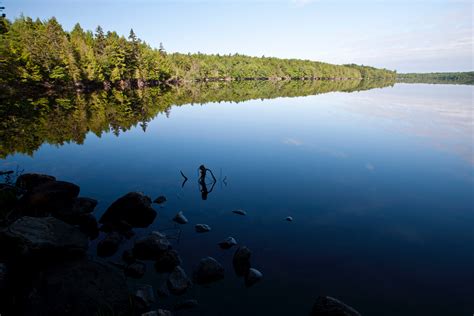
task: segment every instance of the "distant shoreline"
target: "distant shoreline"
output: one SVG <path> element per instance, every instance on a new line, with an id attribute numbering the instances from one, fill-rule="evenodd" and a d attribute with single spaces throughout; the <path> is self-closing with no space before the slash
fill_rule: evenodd
<path id="1" fill-rule="evenodd" d="M 474 71 L 469 72 L 444 72 L 422 73 L 398 73 L 396 80 L 399 83 L 417 83 L 440 84 L 451 84 L 470 85 L 474 85 Z"/>

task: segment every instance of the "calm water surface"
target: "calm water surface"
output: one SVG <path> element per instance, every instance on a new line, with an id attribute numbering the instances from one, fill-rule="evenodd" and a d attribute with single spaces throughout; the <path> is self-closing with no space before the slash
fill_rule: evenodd
<path id="1" fill-rule="evenodd" d="M 353 306 L 365 315 L 471 315 L 474 311 L 474 225 L 473 86 L 398 84 L 392 87 L 350 93 L 337 92 L 301 97 L 248 100 L 244 102 L 212 102 L 204 104 L 184 104 L 159 113 L 145 124 L 131 124 L 126 131 L 86 133 L 82 144 L 45 137 L 46 142 L 30 155 L 9 152 L 0 163 L 2 169 L 19 166 L 29 172 L 47 173 L 81 186 L 81 195 L 93 197 L 100 201 L 95 214 L 99 217 L 113 200 L 130 191 L 142 191 L 153 198 L 163 194 L 169 199 L 164 208 L 155 207 L 160 214 L 151 227 L 137 232 L 138 236 L 157 229 L 173 234 L 171 218 L 181 209 L 191 222 L 183 227 L 180 240 L 173 245 L 180 253 L 189 275 L 201 257 L 213 256 L 226 267 L 225 280 L 208 287 L 195 286 L 185 297 L 198 299 L 200 306 L 198 315 L 307 315 L 317 295 L 332 295 Z M 263 272 L 264 280 L 248 290 L 234 274 L 231 266 L 233 251 L 220 250 L 215 243 L 230 235 L 251 249 L 253 266 Z M 197 166 L 204 164 L 214 171 L 219 181 L 206 200 L 202 200 L 197 181 Z M 166 277 L 156 274 L 150 264 L 146 277 L 138 282 L 159 286 Z M 195 223 L 207 223 L 213 228 L 209 234 L 194 233 Z M 247 217 L 235 215 L 230 212 L 238 208 L 247 210 Z M 181 169 L 190 179 L 182 188 Z M 174 303 L 174 297 L 159 302 L 165 306 Z M 294 222 L 284 221 L 287 216 L 293 216 Z M 133 239 L 122 248 L 131 246 Z M 66 120 L 58 125 L 71 123 Z"/>

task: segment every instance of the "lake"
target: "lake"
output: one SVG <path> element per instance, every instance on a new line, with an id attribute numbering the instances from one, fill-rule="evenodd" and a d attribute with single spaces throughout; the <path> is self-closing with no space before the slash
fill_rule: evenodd
<path id="1" fill-rule="evenodd" d="M 150 227 L 136 231 L 136 236 L 124 244 L 117 255 L 106 260 L 119 260 L 123 249 L 129 249 L 134 239 L 154 230 L 172 234 L 177 230 L 171 220 L 178 211 L 183 211 L 189 221 L 182 229 L 179 240 L 172 242 L 183 260 L 183 267 L 189 275 L 202 257 L 213 256 L 225 267 L 225 279 L 208 287 L 195 285 L 184 297 L 199 300 L 198 315 L 307 315 L 317 295 L 327 295 L 339 298 L 365 315 L 471 315 L 474 311 L 474 162 L 473 86 L 408 84 L 380 87 L 347 82 L 286 83 L 244 82 L 226 85 L 215 83 L 175 88 L 165 92 L 152 88 L 131 93 L 113 91 L 63 97 L 26 98 L 8 102 L 9 108 L 2 110 L 0 169 L 15 169 L 48 174 L 80 185 L 81 195 L 98 199 L 95 215 L 99 217 L 113 201 L 130 191 L 141 191 L 153 198 L 164 194 L 168 200 L 162 208 L 154 204 L 159 216 Z M 221 250 L 216 243 L 231 235 L 252 250 L 252 265 L 265 275 L 262 281 L 247 289 L 231 268 L 234 249 Z M 212 170 L 218 180 L 204 200 L 198 183 L 198 167 L 202 164 Z M 145 277 L 129 285 L 148 284 L 158 288 L 167 277 L 155 272 L 150 262 Z M 199 223 L 211 225 L 212 232 L 197 234 L 193 229 Z M 159 299 L 162 306 L 172 305 L 177 298 Z M 232 214 L 237 209 L 246 210 L 247 216 Z M 95 255 L 95 246 L 102 236 L 92 242 L 91 255 Z M 184 185 L 180 170 L 190 179 Z"/>

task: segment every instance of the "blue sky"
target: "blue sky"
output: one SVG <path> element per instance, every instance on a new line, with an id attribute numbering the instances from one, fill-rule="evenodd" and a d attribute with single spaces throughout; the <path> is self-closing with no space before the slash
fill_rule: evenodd
<path id="1" fill-rule="evenodd" d="M 85 29 L 93 29 L 100 24 L 105 30 L 114 30 L 126 36 L 132 27 L 139 37 L 156 48 L 161 41 L 169 52 L 240 53 L 256 56 L 269 56 L 310 59 L 339 64 L 355 63 L 395 69 L 400 72 L 461 71 L 473 71 L 473 5 L 471 0 L 397 0 L 262 0 L 258 1 L 242 0 L 137 0 L 0 0 L 1 4 L 6 7 L 6 14 L 11 19 L 22 14 L 43 19 L 55 16 L 67 31 L 78 21 Z"/>

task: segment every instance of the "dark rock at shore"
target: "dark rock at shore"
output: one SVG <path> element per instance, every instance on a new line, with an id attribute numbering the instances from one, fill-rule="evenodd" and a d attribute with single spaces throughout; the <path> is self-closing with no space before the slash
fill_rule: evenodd
<path id="1" fill-rule="evenodd" d="M 136 261 L 135 256 L 134 258 L 133 254 L 131 250 L 125 250 L 122 254 L 122 259 L 125 263 L 130 264 L 131 264 Z"/>
<path id="2" fill-rule="evenodd" d="M 361 314 L 351 307 L 340 301 L 332 297 L 326 296 L 319 296 L 313 306 L 310 316 L 361 316 Z"/>
<path id="3" fill-rule="evenodd" d="M 47 315 L 71 315 L 75 316 L 92 315 L 100 315 L 107 311 L 113 311 L 115 315 L 131 315 L 131 310 L 128 289 L 125 279 L 120 271 L 113 266 L 97 261 L 84 260 L 64 263 L 57 266 L 52 266 L 45 271 L 34 281 L 33 288 L 24 303 L 25 309 L 24 315 L 38 316 Z"/>
<path id="4" fill-rule="evenodd" d="M 26 173 L 28 174 L 23 174 L 18 177 L 15 184 L 18 188 L 28 191 L 30 191 L 36 187 L 45 183 L 54 181 L 57 179 L 54 177 L 49 175 L 34 173 Z"/>
<path id="5" fill-rule="evenodd" d="M 211 227 L 209 225 L 205 224 L 196 224 L 195 227 L 195 231 L 199 233 L 203 233 L 211 231 Z"/>
<path id="6" fill-rule="evenodd" d="M 237 276 L 245 276 L 247 275 L 249 271 L 251 266 L 250 262 L 251 252 L 247 247 L 243 246 L 242 246 L 238 248 L 234 254 L 233 259 L 233 264 L 234 270 Z"/>
<path id="7" fill-rule="evenodd" d="M 218 243 L 219 246 L 223 249 L 229 249 L 234 246 L 237 245 L 237 241 L 233 237 L 229 237 L 224 240 Z"/>
<path id="8" fill-rule="evenodd" d="M 99 230 L 97 221 L 95 217 L 91 214 L 83 214 L 77 218 L 77 226 L 78 224 L 80 230 L 85 234 L 92 240 L 96 239 L 99 235 Z"/>
<path id="9" fill-rule="evenodd" d="M 177 266 L 170 274 L 168 277 L 167 282 L 168 289 L 169 289 L 171 293 L 175 295 L 179 295 L 183 294 L 192 286 L 192 282 L 190 280 L 187 276 L 184 270 L 179 266 Z"/>
<path id="10" fill-rule="evenodd" d="M 111 232 L 106 235 L 105 238 L 100 241 L 97 245 L 97 255 L 101 257 L 108 257 L 113 255 L 117 252 L 120 245 L 122 241 L 122 238 L 119 233 L 115 232 Z"/>
<path id="11" fill-rule="evenodd" d="M 108 222 L 103 224 L 100 228 L 100 230 L 108 233 L 113 232 L 117 232 L 127 238 L 131 238 L 135 233 L 134 234 L 133 228 L 129 223 L 124 220 L 121 220 L 117 222 Z"/>
<path id="12" fill-rule="evenodd" d="M 56 256 L 68 256 L 83 255 L 88 247 L 88 237 L 77 228 L 53 217 L 43 217 L 41 218 L 24 216 L 20 218 L 4 229 L 0 233 L 0 242 L 5 243 L 5 247 L 11 249 L 15 254 L 26 255 L 40 255 L 41 258 L 48 259 L 49 255 Z"/>
<path id="13" fill-rule="evenodd" d="M 6 289 L 8 280 L 8 272 L 7 267 L 5 263 L 0 263 L 0 292 Z M 1 298 L 0 300 L 1 302 Z"/>
<path id="14" fill-rule="evenodd" d="M 260 281 L 263 277 L 263 275 L 259 270 L 252 268 L 250 268 L 246 276 L 245 277 L 245 283 L 246 287 L 249 287 Z"/>
<path id="15" fill-rule="evenodd" d="M 178 266 L 182 263 L 181 259 L 178 254 L 177 251 L 171 249 L 165 251 L 161 254 L 158 257 L 155 263 L 155 268 L 157 272 L 162 273 L 168 272 L 172 272 L 176 266 Z"/>
<path id="16" fill-rule="evenodd" d="M 157 288 L 156 292 L 158 296 L 158 297 L 163 298 L 169 297 L 170 295 L 170 293 L 167 287 L 166 283 L 162 283 L 160 287 Z"/>
<path id="17" fill-rule="evenodd" d="M 168 199 L 164 196 L 160 196 L 158 197 L 152 202 L 158 204 L 162 204 L 166 202 L 167 200 Z"/>
<path id="18" fill-rule="evenodd" d="M 72 203 L 69 207 L 65 207 L 58 209 L 54 211 L 53 216 L 64 221 L 69 223 L 74 224 L 78 223 L 80 217 L 88 214 L 93 212 L 98 202 L 97 200 L 91 198 L 83 197 L 79 197 L 74 199 Z"/>
<path id="19" fill-rule="evenodd" d="M 24 195 L 19 201 L 18 209 L 21 215 L 36 216 L 47 216 L 51 214 L 54 214 L 62 209 L 66 209 L 71 208 L 80 190 L 79 186 L 69 182 L 61 181 L 49 181 L 36 186 Z"/>
<path id="20" fill-rule="evenodd" d="M 182 301 L 181 301 L 175 304 L 174 306 L 174 310 L 179 311 L 179 310 L 192 309 L 197 307 L 198 305 L 198 301 L 194 299 L 190 299 Z"/>
<path id="21" fill-rule="evenodd" d="M 188 223 L 188 219 L 184 216 L 183 211 L 182 213 L 181 211 L 177 213 L 173 219 L 173 221 L 174 221 L 179 224 L 184 224 Z"/>
<path id="22" fill-rule="evenodd" d="M 154 220 L 157 214 L 151 205 L 151 199 L 147 196 L 139 192 L 130 192 L 118 199 L 110 205 L 99 221 L 101 224 L 110 223 L 117 223 L 121 221 L 124 221 L 134 227 L 144 228 L 150 225 Z"/>
<path id="23" fill-rule="evenodd" d="M 133 249 L 133 254 L 137 259 L 144 260 L 157 260 L 165 251 L 170 249 L 171 245 L 169 241 L 165 235 L 158 232 L 154 231 L 147 236 L 140 239 L 135 242 Z"/>
<path id="24" fill-rule="evenodd" d="M 218 261 L 211 257 L 207 257 L 202 259 L 201 259 L 196 269 L 193 274 L 193 281 L 197 284 L 207 284 L 218 281 L 224 278 L 224 269 L 222 265 Z"/>
<path id="25" fill-rule="evenodd" d="M 140 262 L 136 262 L 129 264 L 124 270 L 125 276 L 133 278 L 138 279 L 143 277 L 146 271 L 146 266 L 144 263 Z"/>

